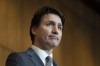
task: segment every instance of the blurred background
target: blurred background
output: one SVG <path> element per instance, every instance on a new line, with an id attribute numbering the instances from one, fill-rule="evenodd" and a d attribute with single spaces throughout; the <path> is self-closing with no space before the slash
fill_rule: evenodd
<path id="1" fill-rule="evenodd" d="M 57 62 L 59 66 L 100 66 L 100 0 L 0 0 L 0 66 L 5 66 L 5 62 L 8 55 L 12 52 L 19 52 L 27 50 L 27 48 L 31 46 L 29 31 L 31 20 L 34 13 L 37 9 L 43 6 L 48 5 L 56 8 L 60 10 L 64 13 L 66 20 L 64 29 L 63 34 L 62 40 L 59 46 L 59 47 L 54 50 L 54 57 Z"/>

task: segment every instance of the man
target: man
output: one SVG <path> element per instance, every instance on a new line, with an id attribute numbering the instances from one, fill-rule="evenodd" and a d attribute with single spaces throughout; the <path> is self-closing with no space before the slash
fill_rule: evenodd
<path id="1" fill-rule="evenodd" d="M 63 28 L 64 24 L 64 17 L 61 12 L 60 12 L 53 8 L 46 6 L 41 8 L 34 14 L 34 16 L 31 23 L 30 30 L 30 34 L 32 42 L 32 47 L 27 50 L 28 51 L 22 52 L 18 52 L 14 53 L 16 52 L 10 54 L 7 59 L 6 64 L 6 66 L 57 66 L 57 65 L 54 60 L 50 60 L 52 61 L 50 62 L 46 61 L 46 58 L 51 57 L 53 59 L 52 54 L 53 49 L 58 46 L 61 40 L 62 35 L 62 31 L 64 27 Z"/>

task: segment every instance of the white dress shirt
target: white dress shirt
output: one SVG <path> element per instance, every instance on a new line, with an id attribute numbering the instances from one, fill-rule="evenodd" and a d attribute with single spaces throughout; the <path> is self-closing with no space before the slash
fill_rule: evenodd
<path id="1" fill-rule="evenodd" d="M 34 45 L 32 45 L 32 49 L 35 51 L 42 61 L 44 65 L 46 64 L 46 60 L 45 60 L 47 56 L 50 56 L 52 59 L 53 54 L 52 53 L 49 55 L 43 50 Z M 53 64 L 51 65 L 53 66 Z"/>

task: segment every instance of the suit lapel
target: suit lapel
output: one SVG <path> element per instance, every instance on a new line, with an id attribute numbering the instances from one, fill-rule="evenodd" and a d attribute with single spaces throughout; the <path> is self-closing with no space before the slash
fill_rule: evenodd
<path id="1" fill-rule="evenodd" d="M 34 65 L 35 63 L 35 66 L 44 66 L 43 62 L 42 61 L 36 53 L 32 48 L 29 48 L 26 53 L 29 55 L 29 59 L 33 62 Z"/>
<path id="2" fill-rule="evenodd" d="M 29 48 L 26 52 L 29 56 L 29 58 L 35 66 L 44 66 L 43 62 L 42 61 L 36 53 L 32 48 Z M 55 61 L 54 59 L 53 61 L 53 66 L 57 66 L 56 62 Z"/>

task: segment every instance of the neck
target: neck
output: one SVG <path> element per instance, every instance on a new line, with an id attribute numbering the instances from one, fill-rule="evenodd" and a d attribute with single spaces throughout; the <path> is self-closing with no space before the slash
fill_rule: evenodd
<path id="1" fill-rule="evenodd" d="M 52 53 L 53 49 L 54 48 L 51 48 L 48 46 L 43 45 L 45 44 L 41 44 L 35 41 L 33 45 L 34 45 L 43 50 L 49 55 Z"/>
<path id="2" fill-rule="evenodd" d="M 44 47 L 42 47 L 38 44 L 34 44 L 35 46 L 45 51 L 48 55 L 52 54 L 53 49 L 49 49 Z"/>
<path id="3" fill-rule="evenodd" d="M 43 50 L 49 55 L 51 55 L 53 50 Z"/>

